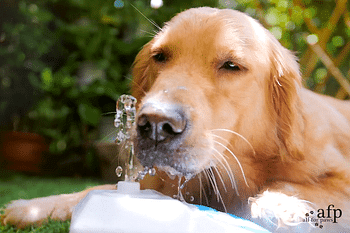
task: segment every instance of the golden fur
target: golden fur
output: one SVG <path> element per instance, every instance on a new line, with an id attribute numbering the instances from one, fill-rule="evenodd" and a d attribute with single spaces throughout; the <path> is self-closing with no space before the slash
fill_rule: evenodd
<path id="1" fill-rule="evenodd" d="M 166 113 L 168 106 L 175 105 L 183 110 L 189 127 L 171 156 L 173 162 L 168 164 L 153 164 L 159 171 L 155 177 L 148 176 L 141 182 L 143 187 L 156 189 L 168 195 L 177 194 L 178 181 L 170 179 L 166 174 L 180 175 L 197 175 L 187 182 L 182 192 L 188 201 L 194 198 L 194 202 L 207 205 L 249 218 L 271 219 L 277 216 L 276 225 L 290 227 L 302 219 L 307 211 L 327 208 L 330 203 L 343 212 L 337 224 L 325 224 L 329 232 L 338 227 L 349 227 L 350 219 L 350 161 L 350 103 L 314 93 L 301 87 L 301 78 L 298 64 L 294 55 L 286 49 L 265 29 L 256 21 L 245 14 L 232 10 L 221 10 L 209 8 L 198 8 L 185 11 L 174 17 L 137 55 L 133 68 L 133 80 L 132 93 L 139 101 L 139 118 L 144 106 L 153 105 Z M 283 213 L 288 212 L 288 218 L 281 214 L 269 204 L 261 204 L 268 196 L 277 194 L 298 205 L 291 207 L 287 201 L 274 201 L 284 208 Z M 14 217 L 7 213 L 7 222 L 16 222 Z M 141 139 L 135 135 L 136 148 Z M 136 151 L 143 153 L 140 145 Z"/>
<path id="2" fill-rule="evenodd" d="M 313 93 L 301 87 L 301 78 L 297 61 L 293 54 L 282 46 L 274 37 L 257 22 L 246 15 L 237 11 L 200 8 L 186 11 L 173 18 L 152 41 L 145 46 L 136 58 L 133 71 L 133 94 L 138 99 L 142 99 L 141 107 L 153 97 L 167 104 L 175 103 L 191 109 L 191 121 L 194 125 L 190 136 L 186 137 L 186 145 L 194 151 L 191 156 L 200 161 L 195 169 L 199 172 L 212 166 L 212 160 L 216 161 L 216 178 L 216 184 L 226 209 L 230 212 L 237 213 L 247 202 L 248 197 L 252 197 L 266 190 L 292 195 L 311 202 L 318 208 L 326 207 L 332 203 L 346 212 L 349 206 L 350 194 L 350 103 Z M 229 173 L 233 171 L 239 196 L 225 189 L 232 189 Z M 222 64 L 227 61 L 235 63 L 240 69 L 235 71 L 222 69 Z M 192 193 L 200 193 L 199 186 L 193 181 L 185 187 Z M 152 56 L 161 52 L 168 58 L 165 62 L 155 62 Z M 164 181 L 160 190 L 165 193 L 169 192 L 170 186 Z M 342 222 L 346 225 L 350 222 L 348 212 L 342 216 Z M 214 200 L 209 200 L 209 205 L 218 207 Z M 230 168 L 223 164 L 222 160 L 228 161 Z M 237 161 L 229 152 L 229 149 L 237 157 Z M 238 160 L 242 166 L 244 174 L 238 166 Z M 221 129 L 235 131 L 230 133 Z M 226 144 L 227 149 L 220 144 Z M 180 89 L 181 85 L 187 90 Z"/>

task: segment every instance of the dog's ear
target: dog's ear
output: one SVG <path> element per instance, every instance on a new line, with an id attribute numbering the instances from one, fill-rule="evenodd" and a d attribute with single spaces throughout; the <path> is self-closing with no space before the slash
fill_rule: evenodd
<path id="1" fill-rule="evenodd" d="M 299 69 L 299 65 L 295 56 L 290 51 L 285 48 L 271 35 L 271 47 L 270 60 L 272 65 L 270 78 L 268 86 L 270 90 L 267 92 L 270 94 L 269 98 L 272 103 L 273 109 L 272 111 L 274 115 L 277 125 L 276 131 L 282 159 L 285 159 L 289 157 L 299 160 L 303 159 L 302 149 L 303 145 L 302 135 L 303 121 L 301 113 L 300 93 L 301 87 L 301 77 Z"/>
<path id="2" fill-rule="evenodd" d="M 154 81 L 155 75 L 156 75 L 153 70 L 151 64 L 151 59 L 152 59 L 150 50 L 153 41 L 151 41 L 144 45 L 143 47 L 136 57 L 132 67 L 132 75 L 131 92 L 133 96 L 137 99 L 139 103 L 146 93 L 150 88 Z"/>

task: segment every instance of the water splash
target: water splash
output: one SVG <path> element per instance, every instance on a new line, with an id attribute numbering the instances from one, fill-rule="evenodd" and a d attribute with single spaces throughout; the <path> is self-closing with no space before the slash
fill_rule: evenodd
<path id="1" fill-rule="evenodd" d="M 130 95 L 121 95 L 118 100 L 116 106 L 116 113 L 114 122 L 114 126 L 116 127 L 118 132 L 116 142 L 119 146 L 122 142 L 126 141 L 125 146 L 127 146 L 133 143 L 130 141 L 131 135 L 131 131 L 132 125 L 133 127 L 135 123 L 136 109 L 136 105 L 137 99 Z"/>
<path id="2" fill-rule="evenodd" d="M 173 197 L 183 202 L 185 202 L 185 199 L 183 194 L 182 193 L 183 188 L 184 188 L 186 183 L 191 180 L 194 176 L 193 174 L 189 174 L 185 176 L 180 176 L 177 178 L 179 179 L 178 182 L 178 191 L 177 195 L 174 195 Z M 194 197 L 191 195 L 190 200 L 194 202 Z M 186 196 L 190 194 L 189 193 L 185 193 Z M 183 180 L 182 178 L 184 177 L 184 182 L 181 181 Z M 193 200 L 192 199 L 192 198 L 193 197 Z"/>
<path id="3" fill-rule="evenodd" d="M 137 99 L 130 95 L 121 95 L 117 101 L 116 106 L 116 112 L 114 124 L 118 131 L 116 141 L 117 145 L 124 143 L 125 151 L 127 159 L 125 166 L 125 181 L 135 181 L 136 178 L 135 173 L 136 168 L 134 165 L 135 160 L 134 151 L 134 147 L 133 143 L 131 139 L 131 128 L 135 125 L 136 107 Z M 116 171 L 118 177 L 120 177 L 123 170 L 118 167 Z"/>
<path id="4" fill-rule="evenodd" d="M 145 167 L 143 171 L 139 171 L 137 177 L 136 176 L 136 181 L 142 180 L 148 173 L 151 176 L 155 176 L 156 174 L 156 169 L 152 167 L 151 168 L 147 167 Z"/>
<path id="5" fill-rule="evenodd" d="M 148 172 L 150 176 L 155 176 L 156 174 L 156 169 L 152 167 L 152 168 L 149 169 Z"/>
<path id="6" fill-rule="evenodd" d="M 136 108 L 137 99 L 130 95 L 123 95 L 119 97 L 116 106 L 116 112 L 114 124 L 118 131 L 116 141 L 117 144 L 120 145 L 124 143 L 125 151 L 127 159 L 124 170 L 125 174 L 125 181 L 140 181 L 148 174 L 152 176 L 156 175 L 156 169 L 152 167 L 146 167 L 141 171 L 137 171 L 137 167 L 135 166 L 136 160 L 135 162 L 134 147 L 133 142 L 131 139 L 131 129 L 135 126 Z M 121 177 L 123 172 L 123 168 L 119 165 L 116 169 L 116 173 L 118 177 Z"/>
<path id="7" fill-rule="evenodd" d="M 123 168 L 120 166 L 118 166 L 115 171 L 117 176 L 117 177 L 121 177 L 122 175 Z"/>

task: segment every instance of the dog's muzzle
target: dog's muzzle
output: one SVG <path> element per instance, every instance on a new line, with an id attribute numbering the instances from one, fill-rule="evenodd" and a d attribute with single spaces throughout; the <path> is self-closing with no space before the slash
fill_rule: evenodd
<path id="1" fill-rule="evenodd" d="M 137 116 L 137 134 L 135 142 L 135 147 L 136 153 L 140 161 L 143 166 L 151 167 L 155 166 L 160 167 L 164 167 L 168 166 L 173 168 L 178 171 L 183 169 L 181 163 L 182 157 L 184 154 L 181 148 L 185 135 L 188 130 L 188 119 L 182 108 L 175 104 L 157 103 L 146 103 L 142 107 Z"/>

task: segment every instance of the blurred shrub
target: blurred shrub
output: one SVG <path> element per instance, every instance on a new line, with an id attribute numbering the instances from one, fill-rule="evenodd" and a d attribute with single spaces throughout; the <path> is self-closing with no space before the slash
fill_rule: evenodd
<path id="1" fill-rule="evenodd" d="M 317 39 L 320 35 L 311 31 L 306 22 L 311 22 L 318 29 L 331 28 L 330 39 L 324 42 L 326 51 L 332 56 L 345 55 L 336 63 L 344 74 L 348 73 L 350 64 L 348 52 L 343 48 L 347 47 L 350 35 L 348 9 L 344 9 L 343 19 L 336 25 L 326 25 L 339 1 L 281 0 L 192 0 L 164 1 L 163 6 L 158 9 L 150 8 L 150 1 L 140 0 L 118 1 L 125 4 L 119 8 L 114 7 L 114 0 L 99 1 L 93 0 L 2 0 L 0 7 L 2 13 L 0 35 L 0 120 L 8 125 L 13 116 L 21 116 L 20 125 L 15 124 L 15 129 L 39 132 L 49 138 L 53 164 L 62 164 L 66 167 L 76 164 L 92 168 L 94 164 L 94 157 L 91 149 L 92 141 L 97 138 L 97 127 L 103 114 L 114 111 L 116 100 L 121 93 L 128 93 L 130 78 L 129 71 L 134 58 L 143 45 L 156 34 L 157 28 L 148 21 L 150 20 L 161 26 L 177 13 L 190 7 L 207 6 L 238 9 L 258 19 L 286 47 L 297 52 L 300 58 L 303 73 L 308 74 L 304 81 L 309 88 L 334 95 L 339 89 L 339 85 L 331 76 L 326 68 L 318 61 L 315 66 L 308 66 L 308 60 L 312 56 L 303 36 L 314 33 Z"/>
<path id="2" fill-rule="evenodd" d="M 121 93 L 128 93 L 130 78 L 129 71 L 134 58 L 143 45 L 150 40 L 157 30 L 144 16 L 161 25 L 180 11 L 191 6 L 209 5 L 216 6 L 216 1 L 183 0 L 165 4 L 159 9 L 150 8 L 150 2 L 142 0 L 126 1 L 123 8 L 114 8 L 114 1 L 78 0 L 4 0 L 0 5 L 0 10 L 6 13 L 1 24 L 0 43 L 0 112 L 0 120 L 7 123 L 8 127 L 1 128 L 12 128 L 16 130 L 35 131 L 47 137 L 50 143 L 50 155 L 48 159 L 53 167 L 57 167 L 67 173 L 67 169 L 77 172 L 81 171 L 78 167 L 88 167 L 93 170 L 96 165 L 92 145 L 98 134 L 97 128 L 103 114 L 115 111 L 115 101 Z M 21 117 L 20 123 L 13 122 L 13 128 L 9 123 L 12 119 L 17 119 Z"/>
<path id="3" fill-rule="evenodd" d="M 340 94 L 342 91 L 339 84 L 325 67 L 316 55 L 312 52 L 307 43 L 305 37 L 311 34 L 315 37 L 321 47 L 345 76 L 349 77 L 350 66 L 349 59 L 350 45 L 349 41 L 350 37 L 350 28 L 349 5 L 344 1 L 336 1 L 326 0 L 322 1 L 300 0 L 265 0 L 261 1 L 255 0 L 219 0 L 220 7 L 231 7 L 247 13 L 258 20 L 287 48 L 295 52 L 300 59 L 301 70 L 304 78 L 304 85 L 310 89 L 323 93 L 341 98 L 345 98 L 348 95 Z"/>

